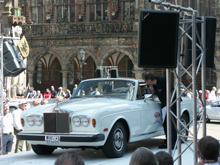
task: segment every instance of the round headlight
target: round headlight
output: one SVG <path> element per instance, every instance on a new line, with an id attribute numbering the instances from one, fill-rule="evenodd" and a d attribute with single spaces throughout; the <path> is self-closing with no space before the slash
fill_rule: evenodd
<path id="1" fill-rule="evenodd" d="M 81 125 L 86 127 L 87 125 L 88 127 L 89 122 L 88 118 L 83 117 L 82 119 L 81 117 Z"/>
<path id="2" fill-rule="evenodd" d="M 29 116 L 29 117 L 26 118 L 27 122 L 30 126 L 33 126 L 34 124 L 34 118 Z"/>
<path id="3" fill-rule="evenodd" d="M 80 119 L 78 117 L 74 117 L 73 120 L 73 124 L 78 127 L 79 125 L 80 127 Z"/>
<path id="4" fill-rule="evenodd" d="M 38 116 L 36 117 L 35 118 L 35 125 L 36 125 L 40 126 L 42 123 L 42 117 Z"/>

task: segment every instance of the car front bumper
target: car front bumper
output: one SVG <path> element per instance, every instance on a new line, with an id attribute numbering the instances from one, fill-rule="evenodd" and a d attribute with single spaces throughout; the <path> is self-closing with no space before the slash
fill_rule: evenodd
<path id="1" fill-rule="evenodd" d="M 99 142 L 104 141 L 105 137 L 105 135 L 103 134 L 85 134 L 36 134 L 30 133 L 32 134 L 24 133 L 21 132 L 17 134 L 17 139 L 20 140 L 37 141 L 46 141 L 46 137 L 49 136 L 58 136 L 60 140 L 60 142 Z"/>

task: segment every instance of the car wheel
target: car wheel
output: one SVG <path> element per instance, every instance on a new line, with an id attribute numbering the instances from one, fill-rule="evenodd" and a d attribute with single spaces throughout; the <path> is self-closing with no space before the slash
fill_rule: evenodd
<path id="1" fill-rule="evenodd" d="M 32 148 L 35 153 L 39 155 L 48 155 L 52 153 L 52 152 L 56 149 L 49 146 L 39 145 L 32 145 Z"/>
<path id="2" fill-rule="evenodd" d="M 206 123 L 209 123 L 210 121 L 210 120 L 206 114 Z"/>
<path id="3" fill-rule="evenodd" d="M 184 113 L 181 117 L 181 119 L 182 123 L 186 126 L 189 122 L 189 119 L 188 118 Z M 185 128 L 182 132 L 181 130 L 181 135 L 185 136 L 183 137 L 184 141 L 187 141 L 188 132 Z M 189 129 L 189 125 L 187 128 Z"/>
<path id="4" fill-rule="evenodd" d="M 122 157 L 126 150 L 127 138 L 127 134 L 124 125 L 122 123 L 118 122 L 113 127 L 109 135 L 105 144 L 102 148 L 103 152 L 105 156 L 111 158 L 115 158 Z"/>

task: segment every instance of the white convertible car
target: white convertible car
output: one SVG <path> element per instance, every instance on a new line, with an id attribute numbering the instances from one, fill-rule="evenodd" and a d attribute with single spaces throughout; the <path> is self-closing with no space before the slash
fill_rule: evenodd
<path id="1" fill-rule="evenodd" d="M 69 101 L 39 106 L 27 110 L 22 113 L 22 117 L 23 131 L 18 134 L 18 139 L 23 140 L 27 140 L 32 146 L 34 152 L 39 155 L 50 154 L 57 148 L 72 148 L 76 147 L 83 148 L 91 148 L 102 149 L 104 153 L 107 157 L 121 157 L 126 152 L 126 143 L 142 140 L 164 134 L 164 131 L 162 125 L 160 102 L 149 98 L 143 99 L 140 92 L 138 80 L 125 78 L 102 78 L 98 79 L 90 79 L 82 81 L 75 92 L 73 94 Z M 192 119 L 192 99 L 183 98 L 181 105 L 181 114 L 183 123 L 186 124 Z M 184 130 L 183 135 L 189 134 Z"/>
<path id="2" fill-rule="evenodd" d="M 210 122 L 210 120 L 220 120 L 220 101 L 216 101 L 212 102 L 207 102 L 206 105 L 207 103 L 206 110 L 206 122 Z"/>

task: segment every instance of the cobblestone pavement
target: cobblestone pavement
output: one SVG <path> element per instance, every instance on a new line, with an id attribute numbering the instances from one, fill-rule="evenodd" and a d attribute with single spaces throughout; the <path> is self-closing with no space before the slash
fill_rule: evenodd
<path id="1" fill-rule="evenodd" d="M 220 132 L 219 134 L 220 130 L 220 120 L 211 120 L 210 123 L 207 123 L 206 128 L 207 137 L 208 136 L 212 136 L 217 139 L 220 140 Z M 202 123 L 201 123 L 198 135 L 198 139 L 199 139 L 201 138 L 203 133 L 202 130 Z"/>

